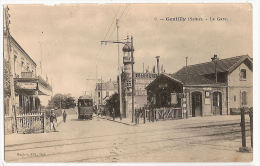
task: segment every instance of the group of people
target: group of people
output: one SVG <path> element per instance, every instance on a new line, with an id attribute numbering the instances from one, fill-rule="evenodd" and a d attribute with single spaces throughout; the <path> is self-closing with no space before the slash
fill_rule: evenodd
<path id="1" fill-rule="evenodd" d="M 50 130 L 56 131 L 56 127 L 54 126 L 57 126 L 56 122 L 57 124 L 57 119 L 56 115 L 53 108 L 52 110 L 51 108 L 50 119 L 49 117 L 50 121 Z M 62 112 L 63 122 L 66 123 L 67 114 L 65 110 L 63 108 Z"/>

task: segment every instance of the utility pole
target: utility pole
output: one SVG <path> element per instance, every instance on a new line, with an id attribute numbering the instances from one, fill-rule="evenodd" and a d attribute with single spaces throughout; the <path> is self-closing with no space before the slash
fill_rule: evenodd
<path id="1" fill-rule="evenodd" d="M 102 79 L 102 75 L 101 78 L 101 106 L 103 106 L 103 94 L 102 96 L 103 92 L 102 94 L 103 90 L 103 86 Z"/>
<path id="2" fill-rule="evenodd" d="M 133 116 L 134 118 L 134 110 L 135 112 L 134 107 L 134 96 L 135 92 L 134 79 L 134 61 L 133 54 L 134 50 L 133 43 L 133 36 L 131 36 L 131 62 L 132 76 L 132 123 L 134 121 Z"/>
<path id="3" fill-rule="evenodd" d="M 10 82 L 11 104 L 13 120 L 14 132 L 17 132 L 17 121 L 16 116 L 15 101 L 15 97 L 14 80 L 14 56 L 12 55 L 12 51 L 11 46 L 9 26 L 10 22 L 9 17 L 10 16 L 8 12 L 9 9 L 8 6 L 3 10 L 5 10 L 5 14 L 6 28 L 7 46 L 8 62 L 9 60 L 10 69 L 9 67 L 10 72 L 9 79 L 10 77 Z"/>
<path id="4" fill-rule="evenodd" d="M 119 47 L 119 43 L 117 43 L 118 51 L 118 67 L 119 83 L 119 90 L 120 106 L 120 120 L 122 120 L 122 93 L 121 84 L 122 86 L 121 81 L 121 73 L 120 69 L 121 71 L 120 67 L 121 69 L 120 64 L 120 58 Z M 117 35 L 117 42 L 119 42 L 119 19 L 116 19 Z"/>
<path id="5" fill-rule="evenodd" d="M 186 63 L 186 68 L 185 66 L 186 72 L 186 81 L 188 81 L 188 71 L 187 67 L 188 63 L 188 57 L 185 57 Z"/>
<path id="6" fill-rule="evenodd" d="M 101 41 L 101 44 L 105 43 L 105 44 L 109 43 L 124 44 L 125 46 L 129 44 L 131 44 L 131 49 L 128 45 L 127 48 L 128 46 L 127 50 L 124 50 L 124 47 L 123 50 L 125 52 L 131 52 L 131 62 L 132 66 L 131 64 L 132 68 L 131 66 L 132 70 L 132 120 L 133 122 L 134 108 L 134 94 L 133 96 L 134 92 L 134 74 L 133 70 L 134 72 L 133 65 L 134 61 L 133 58 L 133 54 L 134 50 L 133 45 L 133 38 L 131 35 L 131 42 L 127 41 L 126 42 L 124 41 Z"/>

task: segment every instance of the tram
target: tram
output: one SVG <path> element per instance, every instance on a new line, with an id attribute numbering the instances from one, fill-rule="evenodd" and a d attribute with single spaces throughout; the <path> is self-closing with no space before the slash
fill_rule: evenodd
<path id="1" fill-rule="evenodd" d="M 88 119 L 92 120 L 92 118 L 94 110 L 93 103 L 93 99 L 89 96 L 80 96 L 78 100 L 78 119 Z"/>

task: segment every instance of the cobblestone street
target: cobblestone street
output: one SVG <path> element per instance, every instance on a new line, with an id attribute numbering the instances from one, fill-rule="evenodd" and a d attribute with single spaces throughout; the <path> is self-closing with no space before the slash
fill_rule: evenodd
<path id="1" fill-rule="evenodd" d="M 241 142 L 240 116 L 220 116 L 202 117 L 177 120 L 162 121 L 154 123 L 141 124 L 136 126 L 132 126 L 114 122 L 96 117 L 92 120 L 78 120 L 76 114 L 70 114 L 67 123 L 61 123 L 58 128 L 58 132 L 54 132 L 37 134 L 13 134 L 5 136 L 5 161 L 8 162 L 98 162 L 207 162 L 222 161 L 224 162 L 251 161 L 253 156 L 252 153 L 242 153 L 238 152 Z M 250 146 L 249 127 L 247 123 L 247 146 Z"/>

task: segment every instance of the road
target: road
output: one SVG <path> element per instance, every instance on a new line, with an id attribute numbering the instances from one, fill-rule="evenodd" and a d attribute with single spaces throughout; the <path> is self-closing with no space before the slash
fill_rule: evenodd
<path id="1" fill-rule="evenodd" d="M 110 121 L 94 117 L 93 120 L 78 120 L 76 114 L 69 114 L 67 123 L 62 123 L 58 128 L 58 132 L 43 133 L 37 134 L 14 134 L 5 136 L 5 161 L 8 162 L 210 162 L 223 161 L 221 162 L 251 161 L 253 157 L 253 153 L 241 153 L 237 151 L 241 145 L 240 121 L 239 116 L 223 116 L 190 118 L 182 120 L 172 120 L 153 123 L 141 124 L 137 126 L 131 126 Z M 250 146 L 250 140 L 248 136 L 247 145 Z"/>

